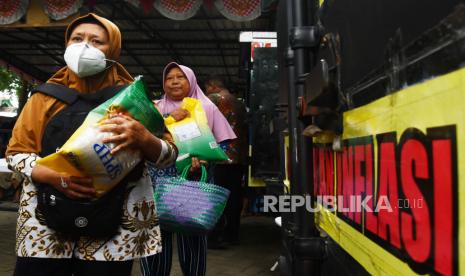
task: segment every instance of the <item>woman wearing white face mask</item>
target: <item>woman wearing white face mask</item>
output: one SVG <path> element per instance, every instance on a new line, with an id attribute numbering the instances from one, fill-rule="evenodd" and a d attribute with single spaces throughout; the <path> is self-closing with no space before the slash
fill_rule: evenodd
<path id="1" fill-rule="evenodd" d="M 124 194 L 123 214 L 117 230 L 118 234 L 104 238 L 80 237 L 71 237 L 55 231 L 49 227 L 37 208 L 37 188 L 41 185 L 50 185 L 67 197 L 73 199 L 89 199 L 95 196 L 91 178 L 85 177 L 66 176 L 36 164 L 35 161 L 61 146 L 50 132 L 50 128 L 59 135 L 62 131 L 75 132 L 69 127 L 79 125 L 68 118 L 71 106 L 39 90 L 32 95 L 18 119 L 7 149 L 7 161 L 12 168 L 25 176 L 19 212 L 16 246 L 18 256 L 14 275 L 130 275 L 133 259 L 155 254 L 160 251 L 160 234 L 154 206 L 151 182 L 143 166 L 139 173 L 135 173 L 125 187 Z M 121 35 L 116 25 L 106 19 L 92 13 L 74 20 L 66 30 L 66 46 L 65 59 L 67 66 L 61 69 L 46 82 L 60 88 L 58 92 L 67 93 L 69 88 L 76 90 L 85 99 L 92 99 L 92 105 L 99 105 L 94 99 L 106 100 L 98 95 L 100 91 L 113 87 L 130 84 L 133 80 L 129 73 L 117 61 L 121 48 Z M 176 151 L 169 133 L 165 133 L 162 139 L 155 137 L 140 123 L 126 116 L 119 116 L 109 120 L 112 124 L 105 131 L 114 132 L 114 136 L 105 141 L 117 144 L 115 155 L 121 150 L 132 149 L 141 151 L 146 159 L 158 167 L 170 166 L 176 158 Z M 60 121 L 56 118 L 65 118 Z"/>

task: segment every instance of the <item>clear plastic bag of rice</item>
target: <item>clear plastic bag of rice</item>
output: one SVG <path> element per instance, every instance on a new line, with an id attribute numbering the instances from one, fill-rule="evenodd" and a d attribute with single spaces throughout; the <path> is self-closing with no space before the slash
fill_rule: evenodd
<path id="1" fill-rule="evenodd" d="M 93 184 L 99 197 L 110 190 L 124 178 L 141 160 L 141 153 L 137 151 L 126 150 L 115 155 L 111 155 L 110 150 L 115 146 L 111 143 L 103 143 L 102 141 L 105 137 L 113 135 L 111 132 L 100 132 L 99 126 L 103 120 L 107 119 L 111 113 L 122 113 L 133 117 L 146 127 L 153 134 L 160 137 L 165 127 L 162 115 L 157 110 L 147 96 L 146 89 L 141 77 L 137 77 L 134 83 L 124 89 L 112 98 L 97 107 L 90 112 L 83 123 L 57 152 L 37 161 L 38 164 L 48 167 L 58 172 L 73 176 L 89 176 L 93 178 Z"/>

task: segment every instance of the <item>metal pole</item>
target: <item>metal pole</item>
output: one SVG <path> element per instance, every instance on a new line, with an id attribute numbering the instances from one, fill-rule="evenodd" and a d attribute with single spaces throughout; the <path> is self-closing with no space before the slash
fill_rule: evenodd
<path id="1" fill-rule="evenodd" d="M 299 164 L 297 132 L 298 133 L 297 127 L 298 125 L 297 95 L 295 73 L 295 64 L 294 51 L 289 45 L 286 50 L 285 56 L 286 65 L 288 70 L 289 94 L 288 110 L 289 118 L 289 138 L 291 174 L 290 178 L 291 184 L 290 194 L 295 194 L 299 186 L 299 172 L 300 162 Z M 293 25 L 293 9 L 291 1 L 286 1 L 286 8 L 288 31 Z M 295 222 L 297 218 L 292 213 L 289 217 L 290 230 L 294 233 L 295 231 Z"/>
<path id="2" fill-rule="evenodd" d="M 318 236 L 314 223 L 314 214 L 306 211 L 304 206 L 297 209 L 295 215 L 296 231 L 293 246 L 294 259 L 293 262 L 293 275 L 316 275 L 320 274 L 319 269 L 322 249 L 321 246 L 321 240 Z M 297 147 L 296 154 L 297 159 L 295 172 L 297 180 L 292 187 L 292 195 L 306 196 L 311 194 L 313 187 L 312 141 L 302 135 L 304 126 L 297 118 L 297 116 L 293 116 L 291 120 L 296 120 L 294 133 L 291 134 Z M 314 58 L 310 53 L 310 48 L 301 46 L 294 48 L 294 74 L 295 90 L 293 91 L 294 105 L 291 109 L 296 109 L 297 99 L 305 94 L 305 88 L 302 79 L 303 74 L 308 73 L 314 63 L 312 59 Z M 315 21 L 314 16 L 317 10 L 318 5 L 317 1 L 292 0 L 292 26 L 295 28 L 315 25 Z"/>
<path id="3" fill-rule="evenodd" d="M 282 55 L 283 75 L 285 75 L 282 89 L 286 89 L 288 108 L 288 124 L 289 144 L 289 166 L 290 170 L 289 178 L 291 185 L 291 190 L 286 192 L 293 194 L 293 187 L 298 181 L 298 167 L 297 144 L 294 133 L 296 133 L 297 116 L 298 116 L 296 107 L 297 101 L 295 87 L 294 53 L 289 44 L 289 38 L 290 30 L 293 25 L 292 18 L 292 2 L 287 0 L 285 1 L 280 1 L 278 9 L 279 14 L 278 21 L 279 26 L 278 31 L 278 48 L 280 48 L 279 54 Z M 281 255 L 279 261 L 280 275 L 285 276 L 289 276 L 293 275 L 293 245 L 296 229 L 295 214 L 290 212 L 281 212 L 282 222 L 281 232 L 282 242 Z"/>

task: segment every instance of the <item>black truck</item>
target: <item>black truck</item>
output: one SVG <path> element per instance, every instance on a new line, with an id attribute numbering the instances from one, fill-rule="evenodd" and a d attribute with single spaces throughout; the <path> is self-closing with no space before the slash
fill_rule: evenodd
<path id="1" fill-rule="evenodd" d="M 283 150 L 281 165 L 288 164 L 288 170 L 281 169 L 279 180 L 290 179 L 289 189 L 282 188 L 282 197 L 293 203 L 292 197 L 311 198 L 311 208 L 299 204 L 294 212 L 282 211 L 282 248 L 279 264 L 281 275 L 363 275 L 367 274 L 408 275 L 414 274 L 457 275 L 465 273 L 465 226 L 464 222 L 465 202 L 465 112 L 465 6 L 462 1 L 404 0 L 334 0 L 318 1 L 291 0 L 279 2 L 277 19 L 279 79 L 279 95 L 277 109 L 287 106 L 286 112 L 276 113 L 288 124 L 281 129 L 289 141 L 288 151 Z M 276 183 L 275 176 L 268 183 Z"/>

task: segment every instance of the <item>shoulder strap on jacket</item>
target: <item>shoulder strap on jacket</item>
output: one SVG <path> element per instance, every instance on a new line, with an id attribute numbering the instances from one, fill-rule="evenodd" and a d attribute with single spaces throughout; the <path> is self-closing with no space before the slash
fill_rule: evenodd
<path id="1" fill-rule="evenodd" d="M 69 105 L 73 103 L 77 98 L 80 94 L 75 90 L 59 84 L 47 83 L 43 83 L 32 90 L 31 94 L 38 93 L 42 93 L 46 95 L 48 95 L 57 99 Z"/>
<path id="2" fill-rule="evenodd" d="M 108 99 L 114 96 L 118 92 L 123 89 L 129 85 L 113 86 L 105 88 L 95 93 L 89 94 L 81 94 L 75 90 L 59 84 L 48 83 L 44 83 L 32 89 L 32 94 L 39 92 L 48 95 L 57 99 L 69 105 L 73 103 L 80 97 L 86 100 L 90 100 L 90 101 L 102 99 Z"/>

